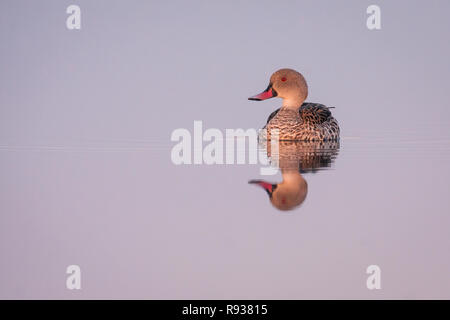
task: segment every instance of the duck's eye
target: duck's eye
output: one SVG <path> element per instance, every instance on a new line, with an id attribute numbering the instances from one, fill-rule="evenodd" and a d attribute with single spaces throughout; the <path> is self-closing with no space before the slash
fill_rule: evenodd
<path id="1" fill-rule="evenodd" d="M 282 77 L 281 80 L 282 81 L 284 82 L 288 79 L 286 77 Z"/>

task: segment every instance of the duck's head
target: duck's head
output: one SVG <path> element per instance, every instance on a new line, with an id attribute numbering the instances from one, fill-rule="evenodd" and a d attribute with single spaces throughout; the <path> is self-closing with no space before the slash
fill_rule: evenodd
<path id="1" fill-rule="evenodd" d="M 289 175 L 283 174 L 283 182 L 277 184 L 273 184 L 269 182 L 262 180 L 250 180 L 249 183 L 254 184 L 259 186 L 266 191 L 269 196 L 270 201 L 273 206 L 280 210 L 284 211 L 291 210 L 297 207 L 303 203 L 306 198 L 308 189 L 306 180 L 297 172 Z"/>
<path id="2" fill-rule="evenodd" d="M 307 84 L 302 74 L 292 69 L 286 69 L 281 69 L 272 74 L 269 85 L 266 90 L 259 94 L 248 98 L 250 100 L 254 100 L 259 101 L 268 99 L 274 97 L 279 97 L 283 99 L 283 106 L 292 107 L 299 107 L 305 100 L 308 94 L 308 89 Z"/>

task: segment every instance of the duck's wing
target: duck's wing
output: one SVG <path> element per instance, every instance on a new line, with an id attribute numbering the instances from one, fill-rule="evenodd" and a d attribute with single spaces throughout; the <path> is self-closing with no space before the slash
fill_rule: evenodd
<path id="1" fill-rule="evenodd" d="M 303 121 L 315 124 L 321 124 L 331 119 L 332 117 L 331 111 L 329 110 L 330 108 L 322 104 L 305 102 L 307 103 L 303 103 L 299 110 L 300 115 Z"/>

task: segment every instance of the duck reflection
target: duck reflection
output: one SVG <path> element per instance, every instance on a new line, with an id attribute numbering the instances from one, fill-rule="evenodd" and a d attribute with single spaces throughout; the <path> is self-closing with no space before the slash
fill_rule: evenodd
<path id="1" fill-rule="evenodd" d="M 260 187 L 267 192 L 271 203 L 274 207 L 280 210 L 285 211 L 291 210 L 301 205 L 307 197 L 308 189 L 307 181 L 304 179 L 303 174 L 308 173 L 315 173 L 319 170 L 329 168 L 337 157 L 339 150 L 339 141 L 313 141 L 309 142 L 303 141 L 278 141 L 278 153 L 274 152 L 272 153 L 270 141 L 264 140 L 260 140 L 260 147 L 265 149 L 272 166 L 278 167 L 281 171 L 282 177 L 282 181 L 278 183 L 274 183 L 263 180 L 250 180 L 249 183 Z"/>

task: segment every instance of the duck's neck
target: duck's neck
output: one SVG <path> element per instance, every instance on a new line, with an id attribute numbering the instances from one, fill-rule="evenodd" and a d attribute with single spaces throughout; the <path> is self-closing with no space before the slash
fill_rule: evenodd
<path id="1" fill-rule="evenodd" d="M 282 183 L 288 185 L 298 185 L 304 182 L 305 180 L 300 173 L 296 170 L 288 169 L 289 170 L 284 169 L 284 171 L 282 168 L 282 176 L 283 180 Z"/>
<path id="2" fill-rule="evenodd" d="M 298 111 L 299 107 L 300 108 L 304 101 L 304 99 L 300 97 L 292 97 L 290 98 L 283 98 L 282 107 L 282 108 L 290 110 Z"/>

